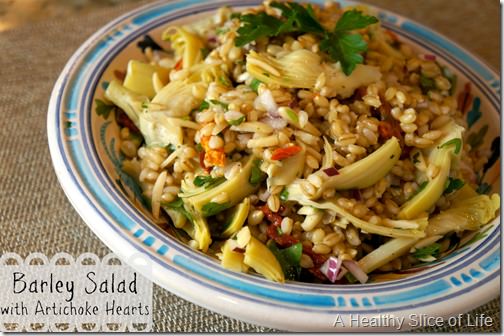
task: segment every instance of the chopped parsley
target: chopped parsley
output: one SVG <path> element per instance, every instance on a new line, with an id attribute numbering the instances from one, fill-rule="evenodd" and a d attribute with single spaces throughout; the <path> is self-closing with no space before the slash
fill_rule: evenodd
<path id="1" fill-rule="evenodd" d="M 209 108 L 210 106 L 209 101 L 208 103 L 205 99 L 200 105 L 198 109 L 196 110 L 199 112 L 200 112 Z"/>
<path id="2" fill-rule="evenodd" d="M 176 200 L 169 203 L 160 202 L 162 203 L 160 204 L 164 207 L 175 210 L 183 214 L 188 220 L 192 222 L 193 218 L 190 212 L 189 212 L 185 209 L 183 201 L 181 198 L 177 198 Z"/>
<path id="3" fill-rule="evenodd" d="M 230 120 L 226 121 L 229 122 L 227 123 L 233 126 L 237 126 L 241 124 L 241 123 L 245 121 L 245 116 L 243 116 L 239 118 L 234 120 Z"/>
<path id="4" fill-rule="evenodd" d="M 201 48 L 200 51 L 204 59 L 205 58 L 206 58 L 210 52 L 210 50 L 208 48 L 204 47 L 205 48 Z"/>
<path id="5" fill-rule="evenodd" d="M 284 202 L 288 201 L 289 193 L 286 187 L 284 187 L 279 196 L 280 200 Z"/>
<path id="6" fill-rule="evenodd" d="M 427 186 L 428 182 L 429 181 L 425 181 L 421 183 L 418 188 L 408 199 L 409 200 L 413 198 L 417 195 Z"/>
<path id="7" fill-rule="evenodd" d="M 288 108 L 286 110 L 287 115 L 291 121 L 293 121 L 295 123 L 299 123 L 299 119 L 298 116 L 292 109 Z"/>
<path id="8" fill-rule="evenodd" d="M 258 90 L 259 86 L 262 82 L 259 80 L 254 78 L 251 82 L 250 85 L 251 89 L 255 91 L 256 93 Z"/>
<path id="9" fill-rule="evenodd" d="M 442 148 L 447 147 L 451 145 L 455 145 L 455 149 L 454 154 L 459 154 L 462 147 L 462 140 L 459 138 L 455 138 L 446 142 L 439 147 L 440 148 Z"/>
<path id="10" fill-rule="evenodd" d="M 193 184 L 198 187 L 205 187 L 205 189 L 209 189 L 218 185 L 226 181 L 225 177 L 221 176 L 215 178 L 211 176 L 207 176 L 199 175 L 201 176 L 197 176 L 193 181 Z"/>
<path id="11" fill-rule="evenodd" d="M 249 182 L 252 186 L 256 186 L 266 178 L 266 174 L 265 173 L 261 171 L 260 166 L 262 162 L 261 160 L 257 159 L 253 161 L 253 165 L 251 170 L 251 174 L 249 178 Z"/>
<path id="12" fill-rule="evenodd" d="M 416 250 L 413 254 L 414 257 L 418 259 L 423 259 L 429 257 L 429 256 L 436 257 L 439 255 L 439 251 L 441 247 L 441 245 L 437 243 L 432 244 Z"/>
<path id="13" fill-rule="evenodd" d="M 460 189 L 461 188 L 463 187 L 465 183 L 460 179 L 449 177 L 448 181 L 447 181 L 444 193 L 448 194 Z"/>
<path id="14" fill-rule="evenodd" d="M 379 21 L 376 17 L 365 15 L 362 12 L 355 9 L 345 12 L 338 21 L 332 31 L 326 30 L 317 19 L 311 5 L 303 6 L 294 2 L 281 2 L 271 2 L 271 7 L 281 10 L 282 20 L 262 12 L 255 14 L 248 14 L 240 16 L 241 26 L 237 31 L 239 35 L 235 40 L 235 45 L 239 47 L 263 37 L 272 37 L 287 33 L 312 33 L 321 37 L 320 49 L 325 52 L 335 61 L 340 61 L 343 71 L 348 75 L 352 72 L 357 64 L 363 63 L 363 56 L 360 54 L 367 50 L 367 44 L 360 34 L 352 34 L 351 31 L 364 28 Z"/>
<path id="15" fill-rule="evenodd" d="M 223 203 L 209 202 L 202 207 L 202 213 L 204 217 L 208 217 L 213 216 L 217 214 L 230 207 L 230 203 Z"/>
<path id="16" fill-rule="evenodd" d="M 420 155 L 420 152 L 416 152 L 413 156 L 413 164 L 421 163 L 420 162 L 420 160 L 418 159 Z"/>
<path id="17" fill-rule="evenodd" d="M 221 35 L 227 33 L 229 30 L 229 28 L 219 27 L 216 30 L 216 34 L 219 35 Z"/>
<path id="18" fill-rule="evenodd" d="M 427 94 L 430 91 L 435 89 L 436 88 L 434 80 L 423 75 L 420 75 L 420 86 L 423 94 Z"/>
<path id="19" fill-rule="evenodd" d="M 225 103 L 218 100 L 212 99 L 210 101 L 211 104 L 216 105 L 222 106 L 227 112 L 228 109 L 228 104 Z"/>
<path id="20" fill-rule="evenodd" d="M 218 79 L 219 83 L 220 83 L 225 86 L 231 86 L 231 82 L 230 81 L 226 76 L 220 76 Z"/>
<path id="21" fill-rule="evenodd" d="M 302 252 L 302 243 L 297 243 L 287 248 L 281 249 L 276 245 L 274 241 L 270 241 L 267 245 L 274 255 L 279 262 L 284 274 L 285 278 L 288 280 L 298 280 L 301 274 L 301 268 L 300 263 Z"/>
<path id="22" fill-rule="evenodd" d="M 241 14 L 237 12 L 233 12 L 232 14 L 231 12 L 230 19 L 240 18 Z"/>

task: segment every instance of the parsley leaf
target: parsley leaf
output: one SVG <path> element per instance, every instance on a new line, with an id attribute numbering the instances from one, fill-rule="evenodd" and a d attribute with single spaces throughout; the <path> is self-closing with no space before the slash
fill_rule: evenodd
<path id="1" fill-rule="evenodd" d="M 253 14 L 248 14 L 240 16 L 240 20 L 242 25 L 237 31 L 238 35 L 235 39 L 235 44 L 237 47 L 241 47 L 264 36 L 276 36 L 279 29 L 282 25 L 282 21 L 273 16 L 268 15 L 264 12 L 261 12 L 255 15 Z"/>
<path id="2" fill-rule="evenodd" d="M 251 89 L 255 91 L 256 93 L 258 90 L 259 85 L 262 83 L 262 82 L 257 79 L 254 78 L 251 82 L 250 85 Z"/>
<path id="3" fill-rule="evenodd" d="M 193 181 L 194 185 L 198 187 L 206 186 L 205 187 L 205 189 L 209 189 L 222 183 L 226 181 L 225 177 L 221 176 L 216 178 L 214 178 L 211 176 L 205 176 L 201 175 L 196 177 Z"/>
<path id="4" fill-rule="evenodd" d="M 222 27 L 218 27 L 217 29 L 216 27 L 216 34 L 219 35 L 227 33 L 229 30 L 229 28 Z"/>
<path id="5" fill-rule="evenodd" d="M 311 5 L 306 8 L 299 4 L 294 2 L 287 2 L 283 3 L 277 2 L 272 2 L 271 7 L 280 9 L 283 17 L 288 19 L 279 28 L 276 34 L 277 35 L 284 33 L 294 32 L 315 33 L 324 33 L 324 29 L 316 18 Z"/>
<path id="6" fill-rule="evenodd" d="M 298 280 L 301 274 L 301 270 L 300 263 L 302 252 L 302 243 L 297 243 L 287 248 L 281 249 L 280 250 L 274 241 L 269 241 L 267 245 L 274 255 L 279 262 L 284 274 L 285 278 L 288 280 Z"/>
<path id="7" fill-rule="evenodd" d="M 259 166 L 262 164 L 261 160 L 258 159 L 254 160 L 253 165 L 251 170 L 251 174 L 249 178 L 249 182 L 252 186 L 256 186 L 266 178 L 266 174 L 260 170 Z"/>
<path id="8" fill-rule="evenodd" d="M 188 220 L 192 222 L 193 218 L 191 214 L 185 209 L 183 201 L 181 198 L 177 198 L 176 200 L 169 203 L 161 202 L 161 205 L 164 207 L 175 210 L 183 214 Z"/>
<path id="9" fill-rule="evenodd" d="M 99 99 L 95 99 L 96 109 L 97 110 L 95 110 L 98 115 L 102 116 L 106 119 L 108 119 L 110 113 L 115 107 L 114 105 L 110 105 Z"/>
<path id="10" fill-rule="evenodd" d="M 233 126 L 237 126 L 241 124 L 241 123 L 245 121 L 245 116 L 243 116 L 239 118 L 234 120 L 230 120 L 226 121 L 229 122 L 227 123 Z"/>
<path id="11" fill-rule="evenodd" d="M 270 6 L 279 9 L 282 13 L 282 20 L 262 12 L 255 14 L 248 14 L 240 17 L 241 25 L 237 31 L 239 35 L 235 40 L 235 45 L 239 47 L 263 37 L 272 37 L 287 33 L 312 33 L 321 37 L 320 49 L 328 54 L 335 61 L 340 61 L 344 72 L 348 75 L 354 70 L 357 64 L 363 63 L 363 56 L 360 54 L 367 50 L 367 44 L 360 34 L 351 34 L 350 31 L 364 28 L 379 21 L 376 17 L 365 15 L 361 12 L 355 9 L 345 12 L 338 21 L 333 31 L 326 31 L 317 19 L 311 6 L 305 7 L 294 2 L 272 2 Z"/>
<path id="12" fill-rule="evenodd" d="M 423 94 L 427 94 L 430 91 L 435 89 L 435 82 L 434 80 L 423 75 L 421 75 L 420 78 L 420 86 Z"/>
<path id="13" fill-rule="evenodd" d="M 430 256 L 436 257 L 439 255 L 439 251 L 441 247 L 441 245 L 437 243 L 432 244 L 416 250 L 413 254 L 414 257 L 418 259 L 422 259 L 427 257 Z"/>
<path id="14" fill-rule="evenodd" d="M 213 216 L 217 214 L 230 207 L 230 203 L 223 203 L 209 202 L 202 207 L 202 213 L 204 217 L 208 217 Z"/>
<path id="15" fill-rule="evenodd" d="M 413 164 L 420 163 L 420 160 L 418 159 L 420 155 L 420 152 L 416 152 L 413 156 Z"/>
<path id="16" fill-rule="evenodd" d="M 288 201 L 289 193 L 286 187 L 284 187 L 279 196 L 280 200 L 284 202 Z"/>
<path id="17" fill-rule="evenodd" d="M 455 149 L 454 154 L 459 154 L 461 150 L 462 146 L 462 140 L 459 138 L 455 138 L 446 142 L 439 147 L 440 148 L 442 148 L 447 147 L 451 145 L 455 145 Z"/>
<path id="18" fill-rule="evenodd" d="M 360 54 L 367 51 L 367 44 L 360 34 L 349 34 L 350 31 L 363 28 L 379 21 L 376 17 L 364 15 L 359 11 L 354 9 L 350 11 L 346 11 L 338 21 L 333 32 L 326 34 L 320 43 L 320 49 L 325 52 L 334 60 L 340 60 L 345 75 L 350 75 L 357 65 L 363 63 L 363 56 Z"/>
<path id="19" fill-rule="evenodd" d="M 320 43 L 320 49 L 325 52 L 327 52 L 332 59 L 340 61 L 343 70 L 346 75 L 350 75 L 357 65 L 363 63 L 363 56 L 359 53 L 367 51 L 367 44 L 360 35 L 354 34 L 346 34 L 339 37 L 337 34 L 329 33 Z"/>
<path id="20" fill-rule="evenodd" d="M 421 183 L 416 191 L 413 193 L 412 194 L 408 199 L 408 201 L 413 198 L 423 190 L 427 186 L 428 182 L 429 181 L 425 181 Z"/>
<path id="21" fill-rule="evenodd" d="M 463 187 L 465 183 L 461 180 L 459 179 L 455 179 L 451 177 L 450 176 L 446 184 L 445 191 L 443 191 L 447 194 L 451 193 Z"/>
<path id="22" fill-rule="evenodd" d="M 209 108 L 210 106 L 209 101 L 208 103 L 205 99 L 200 105 L 198 109 L 196 110 L 199 112 L 200 112 Z"/>
<path id="23" fill-rule="evenodd" d="M 218 100 L 212 99 L 211 98 L 210 103 L 214 105 L 219 105 L 223 107 L 227 112 L 228 109 L 228 104 L 225 103 Z"/>
<path id="24" fill-rule="evenodd" d="M 342 32 L 346 32 L 352 30 L 361 29 L 367 27 L 367 26 L 378 22 L 377 18 L 373 16 L 363 15 L 362 12 L 355 9 L 350 10 L 352 11 L 346 11 L 338 21 L 335 28 L 335 33 Z"/>

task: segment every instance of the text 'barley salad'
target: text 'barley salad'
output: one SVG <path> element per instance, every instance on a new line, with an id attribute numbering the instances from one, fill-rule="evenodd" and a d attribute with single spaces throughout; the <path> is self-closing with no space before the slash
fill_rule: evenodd
<path id="1" fill-rule="evenodd" d="M 287 2 L 265 1 L 261 6 L 238 12 L 228 7 L 221 8 L 212 16 L 188 26 L 168 26 L 157 43 L 148 35 L 139 43 L 145 58 L 130 61 L 122 79 L 110 81 L 98 108 L 113 108 L 121 131 L 121 150 L 127 158 L 123 163 L 123 170 L 136 179 L 156 221 L 162 225 L 173 225 L 190 247 L 217 258 L 224 268 L 239 272 L 257 273 L 278 283 L 288 280 L 345 284 L 390 279 L 384 275 L 436 260 L 471 239 L 476 231 L 495 217 L 500 204 L 499 195 L 479 193 L 476 174 L 489 159 L 486 151 L 473 151 L 463 138 L 467 125 L 455 96 L 456 76 L 433 56 L 420 54 L 383 27 L 367 7 L 342 8 L 336 2 L 321 6 Z"/>

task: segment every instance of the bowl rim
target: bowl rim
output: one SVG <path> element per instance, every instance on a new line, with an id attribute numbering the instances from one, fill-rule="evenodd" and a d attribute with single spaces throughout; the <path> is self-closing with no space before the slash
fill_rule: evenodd
<path id="1" fill-rule="evenodd" d="M 70 110 L 60 109 L 61 100 L 68 83 L 75 75 L 75 71 L 81 63 L 83 58 L 89 50 L 98 43 L 103 43 L 104 37 L 111 38 L 111 33 L 118 34 L 114 30 L 120 23 L 129 22 L 130 17 L 140 17 L 148 22 L 148 14 L 161 7 L 170 8 L 173 6 L 181 5 L 180 9 L 192 8 L 191 5 L 198 4 L 198 1 L 184 0 L 166 4 L 162 2 L 158 2 L 144 6 L 125 14 L 109 23 L 99 30 L 84 43 L 70 59 L 55 85 L 49 106 L 48 123 L 48 135 L 51 154 L 56 172 L 59 180 L 66 194 L 83 219 L 99 237 L 121 257 L 126 258 L 128 254 L 125 247 L 129 249 L 137 249 L 146 252 L 144 244 L 152 248 L 153 244 L 148 244 L 146 238 L 143 245 L 137 240 L 132 242 L 131 231 L 126 234 L 124 228 L 116 228 L 117 224 L 112 221 L 110 217 L 101 213 L 98 209 L 94 209 L 95 200 L 87 199 L 85 193 L 80 189 L 85 182 L 79 174 L 72 176 L 75 172 L 74 168 L 65 161 L 68 155 L 65 151 L 65 147 L 60 147 L 61 136 L 65 136 L 62 130 L 58 129 L 61 124 L 59 119 L 64 112 L 68 113 Z M 419 29 L 423 32 L 427 32 L 429 36 L 434 36 L 450 44 L 467 55 L 483 69 L 485 74 L 490 73 L 491 78 L 499 78 L 492 71 L 475 57 L 450 40 L 434 32 L 427 28 L 401 16 L 385 10 L 379 9 L 382 13 L 386 13 L 389 17 L 412 23 L 411 29 Z M 262 285 L 271 288 L 272 284 L 256 277 L 252 277 L 249 275 L 240 275 L 219 269 L 219 276 L 225 275 L 233 281 L 240 281 L 240 279 L 251 281 L 252 279 Z M 180 288 L 169 287 L 166 283 L 162 283 L 161 285 L 185 298 L 211 309 L 216 309 L 210 303 L 195 299 L 192 294 Z M 171 268 L 171 272 L 177 272 L 177 268 L 172 266 L 177 263 L 176 257 L 181 255 L 173 255 L 173 245 L 166 250 L 162 246 L 156 247 L 163 250 L 166 257 L 171 257 L 172 263 L 163 261 L 159 257 L 157 262 L 162 261 L 164 269 Z M 200 11 L 206 6 L 213 9 L 221 6 L 226 3 L 237 5 L 238 1 L 219 1 L 210 5 L 200 4 L 196 6 Z M 342 296 L 352 294 L 354 288 L 360 287 L 361 289 L 367 286 L 360 285 L 358 286 L 345 286 L 346 288 L 336 287 Z M 498 237 L 489 237 L 481 242 L 478 246 L 485 245 L 489 251 L 494 250 L 493 246 Z M 318 286 L 310 286 L 298 284 L 289 284 L 281 289 L 299 290 L 308 288 L 315 289 Z M 401 281 L 391 281 L 377 287 L 374 283 L 369 291 L 375 290 L 379 287 L 388 290 Z M 399 306 L 392 310 L 380 308 L 375 310 L 365 309 L 366 313 L 403 310 L 404 306 Z M 193 276 L 187 273 L 178 274 L 183 277 L 186 276 L 193 281 L 201 281 L 202 274 Z M 184 266 L 193 272 L 198 272 L 198 270 L 189 268 L 188 261 L 179 258 L 179 262 L 183 261 Z M 283 309 L 291 310 L 296 302 L 290 302 L 286 305 L 280 306 Z M 152 226 L 150 231 L 157 239 L 156 230 L 158 234 L 162 231 Z M 240 6 L 244 5 L 256 4 L 258 1 L 247 1 L 243 2 L 239 2 Z M 483 278 L 494 284 L 497 277 L 492 278 L 488 277 Z M 254 299 L 249 296 L 242 296 L 242 300 L 248 301 Z M 154 273 L 153 277 L 153 281 L 159 283 L 159 280 Z M 272 303 L 265 301 L 257 304 L 266 304 L 271 307 Z M 213 286 L 213 290 L 221 289 L 223 286 Z M 481 280 L 477 285 L 479 289 L 483 288 Z M 411 286 L 411 281 L 406 279 L 407 287 Z M 324 307 L 324 302 L 319 302 L 318 307 Z M 362 294 L 363 290 L 358 290 L 355 295 Z M 367 306 L 363 298 L 361 306 Z M 155 28 L 151 25 L 146 27 L 150 30 Z M 320 308 L 316 308 L 314 312 L 321 312 Z M 500 224 L 494 230 L 500 231 Z M 283 292 L 290 294 L 297 294 L 290 291 Z M 67 134 L 68 138 L 72 138 L 73 134 Z M 195 252 L 187 252 L 186 257 L 191 254 Z M 247 320 L 247 317 L 240 316 L 241 319 Z M 126 42 L 130 43 L 134 40 L 132 38 Z M 497 217 L 494 221 L 499 221 L 501 217 Z M 301 306 L 305 311 L 309 307 Z M 320 291 L 327 293 L 325 288 Z M 484 88 L 489 87 L 484 82 Z M 229 309 L 223 309 L 220 311 L 229 311 Z M 119 240 L 117 235 L 123 236 Z M 360 308 L 357 312 L 364 312 Z M 344 313 L 351 313 L 347 309 Z M 175 246 L 180 243 L 175 241 Z M 344 1 L 347 5 L 350 1 Z M 252 322 L 257 323 L 255 318 Z M 469 77 L 468 72 L 464 74 Z M 236 316 L 238 314 L 227 314 Z M 84 111 L 83 114 L 90 114 Z M 430 273 L 426 272 L 425 277 Z M 94 76 L 100 77 L 102 74 Z M 105 229 L 107 225 L 111 227 Z M 407 279 L 417 279 L 414 277 Z M 343 307 L 337 307 L 341 310 Z M 445 56 L 442 60 L 446 60 Z M 173 244 L 172 240 L 169 244 Z M 494 288 L 493 292 L 497 292 Z"/>

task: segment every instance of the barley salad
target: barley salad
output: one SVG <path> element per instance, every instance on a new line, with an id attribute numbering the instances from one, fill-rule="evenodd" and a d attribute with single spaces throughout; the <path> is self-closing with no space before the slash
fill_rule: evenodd
<path id="1" fill-rule="evenodd" d="M 116 119 L 121 127 L 121 150 L 127 159 L 123 161 L 123 170 L 136 179 L 158 225 L 172 225 L 188 246 L 217 258 L 224 268 L 239 272 L 257 273 L 276 282 L 293 281 L 337 283 L 365 283 L 385 272 L 401 270 L 435 260 L 449 253 L 495 217 L 500 204 L 499 195 L 478 193 L 476 174 L 488 159 L 485 151 L 472 152 L 463 135 L 467 125 L 455 96 L 456 76 L 433 55 L 421 55 L 391 32 L 381 27 L 378 20 L 367 7 L 342 8 L 337 2 L 329 2 L 323 6 L 286 2 L 265 1 L 261 6 L 238 12 L 228 7 L 220 8 L 213 16 L 188 26 L 168 26 L 157 43 L 148 35 L 138 44 L 144 51 L 144 58 L 130 60 L 123 78 L 109 82 L 103 100 L 97 100 L 98 108 L 115 110 Z"/>

